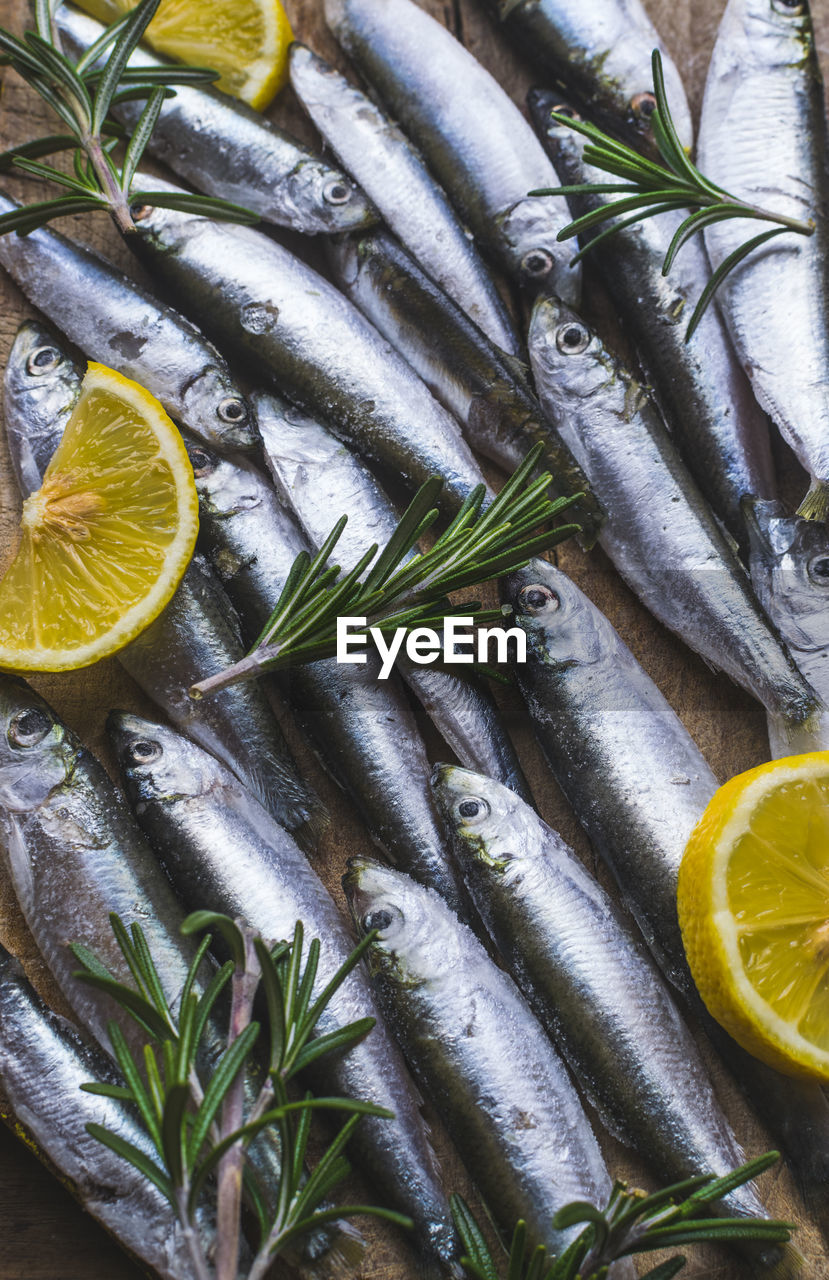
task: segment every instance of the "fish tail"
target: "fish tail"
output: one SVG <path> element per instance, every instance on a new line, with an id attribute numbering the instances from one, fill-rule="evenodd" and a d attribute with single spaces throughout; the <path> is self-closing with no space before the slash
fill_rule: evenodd
<path id="1" fill-rule="evenodd" d="M 321 801 L 317 801 L 311 810 L 303 811 L 301 821 L 291 828 L 291 833 L 296 842 L 305 853 L 313 854 L 317 852 L 321 839 L 330 826 L 330 814 Z"/>
<path id="2" fill-rule="evenodd" d="M 345 1219 L 337 1219 L 326 1227 L 323 1232 L 316 1233 L 308 1239 L 305 1250 L 301 1258 L 292 1257 L 291 1261 L 304 1280 L 347 1280 L 352 1277 L 365 1252 L 365 1241 L 358 1229 Z M 321 1243 L 325 1251 L 312 1256 Z"/>
<path id="3" fill-rule="evenodd" d="M 817 521 L 826 521 L 829 516 L 829 484 L 813 478 L 809 489 L 796 514 L 805 519 Z"/>

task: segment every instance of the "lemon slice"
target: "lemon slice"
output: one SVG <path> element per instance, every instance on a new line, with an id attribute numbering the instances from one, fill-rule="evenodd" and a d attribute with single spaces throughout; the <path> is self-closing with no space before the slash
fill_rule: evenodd
<path id="1" fill-rule="evenodd" d="M 149 625 L 170 599 L 189 562 L 198 532 L 198 502 L 192 469 L 180 435 L 160 404 L 140 386 L 102 365 L 90 364 L 77 404 L 39 490 L 24 501 L 19 548 L 0 585 L 0 667 L 20 671 L 56 671 L 83 667 L 120 649 Z"/>
<path id="2" fill-rule="evenodd" d="M 222 73 L 217 85 L 225 92 L 241 99 L 258 110 L 264 110 L 288 78 L 288 49 L 293 39 L 287 16 L 279 0 L 162 0 L 147 30 L 146 41 L 159 53 L 190 64 L 209 67 Z M 102 22 L 109 24 L 134 7 L 134 0 L 80 0 L 81 6 Z"/>
<path id="3" fill-rule="evenodd" d="M 775 760 L 734 778 L 715 794 L 690 839 L 679 872 L 678 905 L 680 924 L 692 975 L 710 1012 L 748 1052 L 786 1073 L 829 1080 L 829 751 Z"/>

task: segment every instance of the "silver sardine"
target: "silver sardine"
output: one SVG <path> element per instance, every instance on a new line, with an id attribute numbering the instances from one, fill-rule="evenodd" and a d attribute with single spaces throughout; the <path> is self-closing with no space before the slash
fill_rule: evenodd
<path id="1" fill-rule="evenodd" d="M 603 517 L 585 476 L 553 425 L 546 419 L 528 383 L 528 369 L 500 352 L 390 235 L 382 231 L 328 240 L 327 255 L 336 283 L 417 372 L 435 396 L 462 425 L 468 444 L 509 472 L 514 472 L 534 445 L 540 442 L 545 449 L 542 465 L 552 473 L 557 494 L 564 496 L 580 493 L 584 495 L 569 511 L 569 518 L 581 524 L 586 540 L 593 539 Z"/>
<path id="2" fill-rule="evenodd" d="M 148 144 L 148 153 L 167 164 L 173 172 L 207 194 L 245 206 L 268 222 L 310 235 L 343 231 L 370 225 L 378 217 L 361 190 L 341 171 L 253 109 L 217 89 L 177 85 L 174 96 L 165 102 Z M 102 24 L 68 5 L 60 5 L 53 18 L 69 55 L 81 55 L 103 32 Z M 123 102 L 113 107 L 113 114 L 132 130 L 139 117 L 144 103 Z M 164 61 L 141 47 L 129 59 L 128 67 L 162 67 Z"/>
<path id="3" fill-rule="evenodd" d="M 333 659 L 293 667 L 282 682 L 297 716 L 329 771 L 354 801 L 373 838 L 392 860 L 439 889 L 458 911 L 471 916 L 471 909 L 452 862 L 428 786 L 430 765 L 402 684 L 394 672 L 388 680 L 378 680 L 379 660 L 370 655 L 365 665 L 344 665 Z M 219 457 L 200 447 L 190 449 L 200 502 L 200 539 L 240 616 L 246 643 L 254 644 L 276 604 L 296 555 L 310 545 L 263 475 L 254 467 Z"/>
<path id="4" fill-rule="evenodd" d="M 656 152 L 650 120 L 656 101 L 653 93 L 652 50 L 660 50 L 668 102 L 681 145 L 690 150 L 693 144 L 693 123 L 681 76 L 640 0 L 593 0 L 575 5 L 571 0 L 484 0 L 484 5 L 507 34 L 547 73 L 548 80 L 560 82 L 593 122 L 636 148 Z"/>
<path id="5" fill-rule="evenodd" d="M 27 320 L 19 327 L 10 352 L 4 375 L 3 414 L 13 472 L 23 499 L 41 487 L 42 477 L 80 394 L 82 377 L 81 372 L 52 331 L 37 321 Z"/>
<path id="6" fill-rule="evenodd" d="M 745 1162 L 745 1157 L 719 1104 L 706 1067 L 664 981 L 633 926 L 556 832 L 508 789 L 479 774 L 452 766 L 437 766 L 432 781 L 442 811 L 455 837 L 455 848 L 468 889 L 510 973 L 568 1063 L 576 1081 L 610 1133 L 637 1150 L 666 1185 L 702 1175 L 724 1176 Z M 726 1216 L 769 1216 L 754 1188 L 745 1185 L 717 1204 L 716 1211 Z M 775 1245 L 764 1249 L 751 1245 L 745 1249 L 761 1274 L 775 1274 L 787 1252 Z"/>
<path id="7" fill-rule="evenodd" d="M 721 669 L 771 711 L 799 722 L 806 719 L 816 707 L 816 697 L 795 666 L 752 593 L 747 574 L 686 469 L 651 397 L 586 324 L 560 301 L 541 298 L 534 309 L 529 340 L 531 358 L 541 402 L 582 466 L 608 517 L 598 540 L 625 580 L 649 611 L 715 668 Z"/>
<path id="8" fill-rule="evenodd" d="M 558 242 L 557 235 L 570 219 L 560 199 L 528 196 L 531 190 L 560 186 L 554 169 L 524 116 L 494 78 L 448 30 L 411 0 L 325 0 L 326 19 L 336 37 L 393 116 L 409 134 L 475 236 L 511 277 L 530 290 L 551 290 L 575 304 L 580 294 L 580 270 L 571 266 L 575 249 L 572 241 Z"/>
<path id="9" fill-rule="evenodd" d="M 434 399 L 415 373 L 337 289 L 301 260 L 260 232 L 166 209 L 144 208 L 135 212 L 138 231 L 129 241 L 171 295 L 191 314 L 200 316 L 215 338 L 241 359 L 249 360 L 260 375 L 295 402 L 320 415 L 362 454 L 400 475 L 408 486 L 417 487 L 435 473 L 445 477 L 443 494 L 447 507 L 458 506 L 483 478 L 454 420 Z"/>
<path id="10" fill-rule="evenodd" d="M 610 1180 L 595 1138 L 564 1066 L 510 978 L 497 968 L 473 933 L 459 922 L 439 896 L 396 871 L 363 858 L 353 859 L 343 883 L 358 929 L 379 932 L 368 953 L 381 1001 L 417 1079 L 435 1105 L 501 1231 L 509 1238 L 519 1217 L 526 1221 L 531 1245 L 542 1243 L 557 1255 L 574 1234 L 553 1229 L 552 1216 L 569 1201 L 585 1200 L 604 1208 L 610 1191 Z M 612 1269 L 613 1276 L 633 1276 L 628 1262 Z"/>
<path id="11" fill-rule="evenodd" d="M 747 505 L 747 521 L 750 538 L 750 571 L 755 592 L 784 639 L 798 667 L 821 699 L 821 707 L 806 725 L 793 725 L 780 718 L 769 716 L 769 734 L 773 758 L 808 752 L 829 750 L 829 535 L 824 525 L 789 515 L 781 502 L 757 502 Z"/>
<path id="12" fill-rule="evenodd" d="M 81 1091 L 81 1085 L 94 1081 L 117 1085 L 123 1084 L 106 1056 L 40 1000 L 9 953 L 0 946 L 0 1084 L 11 1115 L 3 1115 L 92 1216 L 134 1257 L 165 1280 L 192 1280 L 193 1266 L 180 1223 L 167 1200 L 142 1174 L 86 1132 L 87 1123 L 100 1124 L 140 1150 L 150 1159 L 158 1160 L 155 1148 L 125 1102 Z M 199 1226 L 215 1233 L 215 1227 L 203 1214 Z"/>
<path id="13" fill-rule="evenodd" d="M 757 397 L 811 476 L 811 489 L 798 514 L 824 520 L 829 513 L 829 326 L 825 308 L 829 287 L 829 182 L 825 167 L 826 137 L 823 88 L 807 0 L 729 0 L 720 26 L 709 69 L 699 130 L 698 162 L 705 175 L 743 201 L 816 225 L 814 235 L 783 234 L 756 250 L 726 277 L 717 294 L 718 302 Z M 758 233 L 772 229 L 766 224 L 730 218 L 705 229 L 705 241 L 715 270 L 736 249 Z"/>
<path id="14" fill-rule="evenodd" d="M 296 844 L 217 760 L 174 732 L 131 714 L 112 712 L 109 723 L 128 793 L 140 822 L 190 909 L 203 908 L 241 917 L 270 940 L 290 939 L 297 919 L 304 923 L 306 941 L 319 937 L 321 948 L 314 993 L 319 994 L 351 952 L 355 944 L 331 897 Z M 416 1220 L 419 1244 L 428 1255 L 449 1265 L 457 1249 L 451 1217 L 416 1096 L 399 1054 L 378 1013 L 365 968 L 356 968 L 324 1009 L 316 1033 L 323 1036 L 365 1016 L 378 1019 L 372 1031 L 346 1053 L 321 1059 L 315 1071 L 325 1093 L 366 1100 L 394 1112 L 394 1120 L 364 1116 L 349 1145 L 382 1191 L 383 1200 Z"/>
<path id="15" fill-rule="evenodd" d="M 329 533 L 336 512 L 350 517 L 334 555 L 346 569 L 353 567 L 374 543 L 383 548 L 395 531 L 400 516 L 367 468 L 321 425 L 271 395 L 260 393 L 253 396 L 263 442 L 263 452 L 281 498 L 292 510 L 313 547 L 320 547 Z M 484 682 L 472 676 L 455 675 L 450 669 L 414 663 L 402 649 L 395 664 L 450 748 L 462 762 L 506 783 L 532 804 L 532 798 L 519 761 L 492 697 Z"/>
<path id="16" fill-rule="evenodd" d="M 156 396 L 174 419 L 219 450 L 254 450 L 258 438 L 250 407 L 230 374 L 225 361 L 197 328 L 171 308 L 166 307 L 94 251 L 51 230 L 39 229 L 23 237 L 11 233 L 0 237 L 0 263 L 26 295 L 69 340 L 90 357 L 135 380 Z M 20 206 L 0 193 L 0 213 L 10 212 Z"/>
<path id="17" fill-rule="evenodd" d="M 491 339 L 500 348 L 517 356 L 523 347 L 503 302 L 475 248 L 442 191 L 413 147 L 389 118 L 364 94 L 350 84 L 340 73 L 301 44 L 293 44 L 289 57 L 292 87 L 327 143 L 366 191 L 388 225 L 424 269 Z"/>
<path id="18" fill-rule="evenodd" d="M 688 319 L 712 273 L 702 241 L 697 235 L 683 246 L 666 278 L 661 269 L 672 239 L 689 211 L 667 211 L 621 230 L 591 251 L 641 360 L 674 438 L 694 479 L 714 511 L 740 546 L 745 547 L 747 535 L 740 504 L 744 497 L 772 498 L 776 491 L 767 420 L 757 402 L 717 309 L 709 306 L 690 342 L 684 338 Z M 561 108 L 561 96 L 546 90 L 531 90 L 528 101 L 536 127 L 563 180 L 569 184 L 607 181 L 607 175 L 583 163 L 584 137 L 550 119 L 550 112 Z M 574 218 L 613 202 L 616 196 L 571 196 L 570 205 Z"/>

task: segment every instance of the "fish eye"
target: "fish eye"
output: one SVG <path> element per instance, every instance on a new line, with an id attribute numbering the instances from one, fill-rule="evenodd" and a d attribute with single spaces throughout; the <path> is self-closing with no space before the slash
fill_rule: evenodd
<path id="1" fill-rule="evenodd" d="M 547 250 L 536 248 L 526 253 L 521 261 L 521 270 L 531 277 L 537 279 L 547 275 L 552 270 L 554 263 L 553 255 Z"/>
<path id="2" fill-rule="evenodd" d="M 8 738 L 13 744 L 24 747 L 30 747 L 42 741 L 49 732 L 53 723 L 52 719 L 46 712 L 39 708 L 29 708 L 17 714 L 10 722 L 8 733 Z"/>
<path id="3" fill-rule="evenodd" d="M 579 113 L 568 103 L 561 103 L 554 105 L 551 109 L 551 113 L 571 119 L 580 119 Z"/>
<path id="4" fill-rule="evenodd" d="M 802 16 L 806 11 L 806 4 L 799 0 L 772 0 L 771 6 L 774 11 L 784 16 L 791 17 Z"/>
<path id="5" fill-rule="evenodd" d="M 161 745 L 157 742 L 145 739 L 138 739 L 129 746 L 129 758 L 136 764 L 141 765 L 150 763 L 159 758 L 162 753 Z"/>
<path id="6" fill-rule="evenodd" d="M 31 352 L 26 363 L 26 371 L 32 375 L 41 375 L 52 371 L 59 366 L 61 359 L 61 352 L 53 346 L 43 346 Z"/>
<path id="7" fill-rule="evenodd" d="M 560 596 L 542 584 L 532 584 L 522 589 L 519 595 L 520 606 L 524 612 L 535 615 L 545 610 L 556 611 L 560 606 Z"/>
<path id="8" fill-rule="evenodd" d="M 324 200 L 333 205 L 341 205 L 347 203 L 351 196 L 351 189 L 348 183 L 340 178 L 332 178 L 327 181 L 323 188 L 323 196 Z"/>
<path id="9" fill-rule="evenodd" d="M 578 323 L 570 322 L 559 327 L 555 333 L 556 345 L 563 354 L 570 355 L 579 354 L 586 349 L 590 341 L 590 334 L 586 327 Z"/>
<path id="10" fill-rule="evenodd" d="M 469 820 L 486 817 L 491 811 L 489 803 L 484 799 L 477 797 L 473 797 L 460 802 L 457 807 L 457 815 L 465 820 Z"/>
<path id="11" fill-rule="evenodd" d="M 210 474 L 215 466 L 215 458 L 207 450 L 200 447 L 194 446 L 188 450 L 188 453 L 195 477 L 199 478 Z"/>
<path id="12" fill-rule="evenodd" d="M 148 204 L 143 204 L 136 202 L 130 206 L 130 216 L 135 223 L 143 221 L 149 217 L 153 211 L 153 206 Z"/>
<path id="13" fill-rule="evenodd" d="M 367 932 L 377 931 L 382 937 L 396 919 L 402 918 L 402 913 L 396 907 L 382 907 L 369 912 L 362 918 L 362 927 Z"/>
<path id="14" fill-rule="evenodd" d="M 808 562 L 807 569 L 808 576 L 812 582 L 821 587 L 829 587 L 829 555 L 822 553 L 815 556 Z"/>
<path id="15" fill-rule="evenodd" d="M 657 108 L 657 101 L 655 95 L 651 92 L 642 92 L 634 96 L 630 102 L 630 107 L 633 115 L 639 119 L 647 121 Z"/>
<path id="16" fill-rule="evenodd" d="M 219 418 L 223 421 L 236 424 L 247 418 L 247 410 L 243 401 L 238 397 L 232 396 L 224 398 L 220 403 L 217 410 Z"/>

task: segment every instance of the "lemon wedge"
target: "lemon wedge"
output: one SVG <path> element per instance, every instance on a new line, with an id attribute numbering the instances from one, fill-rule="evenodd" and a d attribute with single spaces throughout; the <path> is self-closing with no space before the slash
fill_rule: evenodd
<path id="1" fill-rule="evenodd" d="M 829 1081 L 829 751 L 775 760 L 738 776 L 717 791 L 690 838 L 679 872 L 678 899 L 679 919 L 691 972 L 708 1010 L 745 1049 L 782 1072 Z"/>
<path id="2" fill-rule="evenodd" d="M 90 364 L 77 404 L 38 490 L 24 502 L 19 548 L 0 583 L 0 667 L 20 671 L 59 671 L 85 666 L 120 649 L 149 625 L 171 598 L 191 558 L 198 529 L 198 500 L 191 466 L 180 435 L 158 401 L 140 386 L 102 365 Z"/>
<path id="3" fill-rule="evenodd" d="M 262 111 L 286 83 L 288 72 L 288 50 L 293 38 L 288 18 L 279 0 L 162 0 L 146 32 L 146 42 L 159 53 L 189 64 L 210 67 L 222 74 L 217 87 Z M 102 22 L 109 24 L 134 7 L 134 0 L 80 0 L 81 6 Z"/>

